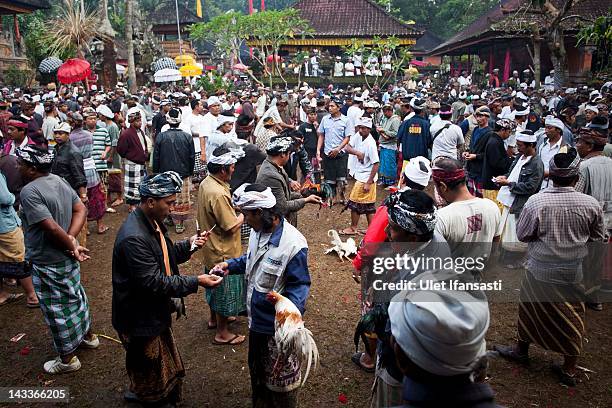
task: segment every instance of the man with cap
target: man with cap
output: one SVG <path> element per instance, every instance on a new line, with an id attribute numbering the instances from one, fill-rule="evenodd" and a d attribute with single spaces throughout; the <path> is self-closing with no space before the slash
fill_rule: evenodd
<path id="1" fill-rule="evenodd" d="M 157 135 L 155 142 L 153 154 L 152 167 L 153 173 L 163 173 L 172 171 L 179 175 L 182 181 L 182 186 L 181 191 L 177 194 L 172 213 L 170 216 L 174 225 L 177 234 L 183 233 L 185 229 L 184 225 L 184 221 L 190 218 L 191 201 L 190 197 L 191 189 L 191 176 L 194 172 L 195 160 L 195 150 L 193 141 L 191 135 L 178 128 L 181 122 L 181 111 L 177 108 L 171 108 L 168 113 L 166 119 L 169 129 Z"/>
<path id="2" fill-rule="evenodd" d="M 495 131 L 490 133 L 487 138 L 486 143 L 482 152 L 482 173 L 481 177 L 483 190 L 483 197 L 494 201 L 498 206 L 501 212 L 502 208 L 501 204 L 497 201 L 497 196 L 500 186 L 493 180 L 498 176 L 502 176 L 507 173 L 513 161 L 512 157 L 508 156 L 504 142 L 510 135 L 514 128 L 514 123 L 507 119 L 501 119 L 496 122 Z M 527 130 L 523 130 L 519 135 L 525 134 L 525 140 L 533 140 L 535 143 L 535 137 L 531 131 Z"/>
<path id="3" fill-rule="evenodd" d="M 349 142 L 350 136 L 354 134 L 354 130 L 350 128 L 348 118 L 340 113 L 341 102 L 335 98 L 328 104 L 329 115 L 324 116 L 320 123 L 317 131 L 318 135 L 317 150 L 316 148 L 318 162 L 323 164 L 325 182 L 330 185 L 335 194 L 334 202 L 339 202 L 345 204 L 344 192 L 346 184 L 346 178 L 348 170 L 348 154 L 342 150 Z M 323 150 L 324 161 L 321 160 L 321 150 Z"/>
<path id="4" fill-rule="evenodd" d="M 299 127 L 298 131 L 301 135 L 303 140 L 303 144 L 306 151 L 310 160 L 311 160 L 317 157 L 317 140 L 318 142 L 317 129 L 319 124 L 317 112 L 315 108 L 308 108 L 307 115 L 307 121 L 302 123 Z"/>
<path id="5" fill-rule="evenodd" d="M 343 65 L 341 56 L 336 56 L 336 60 L 334 64 L 333 71 L 333 76 L 336 77 L 342 77 L 343 75 L 344 63 Z"/>
<path id="6" fill-rule="evenodd" d="M 85 174 L 83 158 L 79 150 L 74 145 L 69 137 L 71 129 L 69 123 L 63 122 L 56 126 L 54 130 L 54 139 L 56 143 L 53 151 L 54 159 L 50 168 L 50 172 L 66 180 L 68 183 L 78 195 L 82 202 L 86 204 L 88 200 L 87 191 L 87 179 Z"/>
<path id="7" fill-rule="evenodd" d="M 107 105 L 100 105 L 96 110 L 100 119 L 104 124 L 110 140 L 110 150 L 106 150 L 103 159 L 106 160 L 107 168 L 107 180 L 106 184 L 107 190 L 107 212 L 113 212 L 115 207 L 123 204 L 122 191 L 123 181 L 121 178 L 122 173 L 121 158 L 117 151 L 117 147 L 120 133 L 118 125 L 114 122 L 115 115 Z M 112 196 L 113 192 L 115 195 L 115 200 L 113 201 Z"/>
<path id="8" fill-rule="evenodd" d="M 321 204 L 321 198 L 313 194 L 305 198 L 299 193 L 299 184 L 296 180 L 291 180 L 283 168 L 289 160 L 294 147 L 294 139 L 285 133 L 271 138 L 266 147 L 266 152 L 268 156 L 261 166 L 259 170 L 256 182 L 271 188 L 275 198 L 277 207 L 282 211 L 282 215 L 287 218 L 288 222 L 294 226 L 297 226 L 297 212 L 301 209 L 308 203 Z"/>
<path id="9" fill-rule="evenodd" d="M 467 98 L 467 91 L 460 91 L 458 97 L 458 99 L 452 103 L 451 107 L 452 113 L 451 122 L 455 123 L 460 123 L 464 120 L 466 107 L 467 107 L 465 101 Z"/>
<path id="10" fill-rule="evenodd" d="M 355 75 L 355 65 L 353 64 L 353 60 L 350 56 L 349 58 L 348 56 L 347 61 L 344 65 L 344 76 L 347 77 L 354 77 Z"/>
<path id="11" fill-rule="evenodd" d="M 499 70 L 498 68 L 494 68 L 489 78 L 489 85 L 493 88 L 498 88 L 500 87 Z"/>
<path id="12" fill-rule="evenodd" d="M 200 163 L 207 163 L 207 154 L 212 154 L 212 152 L 207 152 L 208 138 L 212 136 L 213 132 L 217 129 L 218 122 L 218 118 L 221 112 L 221 103 L 218 97 L 212 96 L 207 99 L 208 112 L 203 117 L 201 128 L 201 133 L 199 134 L 200 148 Z"/>
<path id="13" fill-rule="evenodd" d="M 7 134 L 3 138 L 4 145 L 3 148 L 3 154 L 16 156 L 16 149 L 25 147 L 27 145 L 32 145 L 36 143 L 27 136 L 27 129 L 28 125 L 26 121 L 18 117 L 7 120 Z"/>
<path id="14" fill-rule="evenodd" d="M 146 164 L 149 158 L 147 141 L 144 134 L 141 129 L 142 117 L 139 110 L 135 109 L 128 113 L 127 120 L 131 126 L 122 131 L 117 146 L 117 152 L 124 160 L 125 165 L 124 170 L 124 196 L 129 208 L 130 212 L 135 210 L 140 201 L 139 191 L 138 187 L 141 183 L 146 174 Z"/>
<path id="15" fill-rule="evenodd" d="M 379 140 L 380 146 L 380 183 L 386 187 L 391 186 L 396 184 L 397 172 L 397 137 L 401 121 L 400 117 L 394 114 L 394 110 L 392 104 L 385 104 L 382 108 L 382 116 L 377 130 L 380 136 Z"/>
<path id="16" fill-rule="evenodd" d="M 227 260 L 216 265 L 214 269 L 231 275 L 237 274 L 246 276 L 246 291 L 249 338 L 248 362 L 251 379 L 252 399 L 252 407 L 289 408 L 297 407 L 301 376 L 299 359 L 294 354 L 281 354 L 277 348 L 274 339 L 275 330 L 274 326 L 275 314 L 274 306 L 265 298 L 269 291 L 275 291 L 288 299 L 304 314 L 311 282 L 308 266 L 308 245 L 306 240 L 298 230 L 283 218 L 284 210 L 277 205 L 275 196 L 271 189 L 261 184 L 244 184 L 235 191 L 232 197 L 232 202 L 244 215 L 244 219 L 252 228 L 247 252 L 239 257 Z"/>
<path id="17" fill-rule="evenodd" d="M 23 225 L 26 247 L 26 258 L 31 263 L 32 279 L 43 315 L 50 330 L 54 348 L 59 357 L 44 363 L 45 372 L 51 374 L 67 373 L 80 369 L 81 364 L 75 353 L 78 347 L 95 348 L 99 347 L 99 339 L 92 333 L 88 300 L 80 280 L 80 262 L 89 259 L 88 252 L 75 238 L 83 228 L 87 215 L 87 210 L 70 185 L 62 177 L 50 173 L 54 156 L 45 148 L 34 146 L 27 146 L 17 150 L 21 176 L 26 184 L 20 194 L 23 217 Z M 63 129 L 64 137 L 68 141 L 68 130 Z M 81 167 L 83 160 L 75 160 Z M 84 174 L 81 183 L 86 184 Z"/>
<path id="18" fill-rule="evenodd" d="M 357 131 L 355 130 L 357 120 L 363 116 L 365 112 L 364 108 L 364 101 L 362 95 L 356 95 L 353 99 L 353 103 L 349 107 L 347 111 L 346 116 L 348 120 L 351 133 L 352 134 Z"/>
<path id="19" fill-rule="evenodd" d="M 486 408 L 496 408 L 494 393 L 488 383 L 476 382 L 474 378 L 479 376 L 482 366 L 486 366 L 486 335 L 490 321 L 489 307 L 483 291 L 446 291 L 420 290 L 401 292 L 394 297 L 389 307 L 390 335 L 390 346 L 393 351 L 397 365 L 403 376 L 403 391 L 401 396 L 404 406 L 456 406 Z M 435 272 L 413 279 L 414 283 L 427 279 L 435 279 Z"/>
<path id="20" fill-rule="evenodd" d="M 432 150 L 432 162 L 435 162 L 438 157 L 449 157 L 455 159 L 459 157 L 458 152 L 462 149 L 465 142 L 464 136 L 461 128 L 450 121 L 452 117 L 451 105 L 443 104 L 440 107 L 439 120 L 432 123 L 430 130 L 433 139 Z"/>
<path id="21" fill-rule="evenodd" d="M 500 210 L 491 200 L 475 197 L 468 189 L 466 185 L 467 175 L 461 163 L 457 159 L 449 157 L 440 157 L 435 163 L 432 171 L 432 175 L 438 195 L 448 204 L 437 211 L 436 231 L 444 237 L 448 243 L 454 257 L 471 257 L 475 259 L 479 257 L 489 258 L 493 242 L 499 240 L 499 235 L 497 231 L 500 219 Z M 471 271 L 475 276 L 479 276 L 483 271 L 475 269 Z"/>
<path id="22" fill-rule="evenodd" d="M 564 123 L 559 119 L 549 115 L 545 119 L 545 137 L 540 140 L 537 147 L 538 156 L 539 156 L 543 163 L 544 169 L 544 178 L 541 185 L 541 190 L 553 185 L 549 178 L 549 164 L 551 159 L 558 153 L 566 153 L 569 146 L 562 137 L 564 127 L 565 127 Z"/>
<path id="23" fill-rule="evenodd" d="M 218 263 L 241 255 L 241 226 L 245 220 L 243 214 L 237 215 L 232 205 L 230 191 L 230 181 L 234 172 L 237 160 L 245 156 L 241 149 L 231 150 L 221 145 L 212 151 L 207 165 L 209 176 L 203 180 L 199 187 L 197 215 L 199 226 L 202 230 L 212 230 L 208 241 L 202 251 L 202 260 L 205 271 L 210 270 Z M 245 342 L 245 336 L 235 334 L 230 331 L 228 327 L 234 317 L 245 311 L 244 294 L 244 280 L 237 276 L 225 277 L 223 283 L 216 288 L 206 291 L 206 300 L 210 308 L 210 318 L 207 324 L 209 329 L 217 329 L 212 344 L 234 346 Z"/>
<path id="24" fill-rule="evenodd" d="M 207 141 L 207 151 L 212 152 L 218 147 L 229 141 L 237 141 L 237 136 L 234 130 L 234 125 L 236 121 L 236 116 L 231 116 L 219 115 L 217 118 L 217 127 Z"/>
<path id="25" fill-rule="evenodd" d="M 552 365 L 561 383 L 571 387 L 577 385 L 577 362 L 582 350 L 585 333 L 585 314 L 583 276 L 582 263 L 588 252 L 587 242 L 603 242 L 605 233 L 603 215 L 600 203 L 595 198 L 576 191 L 574 187 L 579 177 L 580 158 L 573 148 L 566 153 L 558 153 L 550 160 L 549 171 L 553 185 L 528 199 L 517 222 L 517 238 L 528 243 L 526 271 L 521 284 L 518 318 L 518 343 L 514 346 L 494 346 L 502 357 L 525 364 L 529 361 L 528 349 L 531 343 L 535 343 L 548 350 L 562 354 L 564 358 L 563 365 Z"/>
<path id="26" fill-rule="evenodd" d="M 589 195 L 597 200 L 602 208 L 604 219 L 604 226 L 608 240 L 612 235 L 612 159 L 603 155 L 603 149 L 607 142 L 607 118 L 600 116 L 593 119 L 591 128 L 582 128 L 577 135 L 576 149 L 581 159 L 579 175 L 579 179 L 576 185 L 576 191 Z M 587 306 L 592 309 L 598 311 L 604 310 L 598 295 L 600 280 L 600 275 L 595 278 L 585 282 L 589 285 L 586 290 L 595 288 L 589 295 Z M 605 124 L 604 129 L 594 128 L 594 123 L 601 118 Z"/>
<path id="27" fill-rule="evenodd" d="M 482 197 L 482 168 L 484 156 L 484 150 L 488 136 L 493 130 L 488 126 L 490 113 L 489 107 L 484 106 L 480 106 L 474 114 L 478 127 L 473 130 L 467 151 L 463 152 L 462 157 L 466 162 L 466 169 L 468 172 L 468 188 L 470 193 L 478 197 Z"/>
<path id="28" fill-rule="evenodd" d="M 24 119 L 28 125 L 27 136 L 32 140 L 38 145 L 42 145 L 46 144 L 41 127 L 43 119 L 40 115 L 34 112 L 35 104 L 30 102 L 23 102 L 22 104 L 20 117 Z"/>
<path id="29" fill-rule="evenodd" d="M 494 181 L 496 185 L 501 186 L 496 198 L 497 202 L 503 205 L 502 216 L 498 231 L 501 239 L 503 249 L 501 258 L 508 269 L 522 267 L 524 262 L 523 255 L 527 247 L 524 243 L 519 242 L 516 236 L 516 224 L 524 205 L 531 196 L 538 193 L 544 176 L 544 166 L 536 151 L 537 138 L 531 131 L 525 130 L 517 135 L 517 146 L 519 153 L 505 175 L 496 177 Z"/>
<path id="30" fill-rule="evenodd" d="M 42 129 L 43 135 L 49 146 L 50 151 L 53 146 L 53 130 L 58 123 L 59 125 L 59 120 L 57 117 L 57 109 L 52 101 L 46 101 L 44 104 L 44 111 L 45 115 L 43 120 Z"/>
<path id="31" fill-rule="evenodd" d="M 180 276 L 178 265 L 188 261 L 195 250 L 202 247 L 208 239 L 207 232 L 176 243 L 171 242 L 162 221 L 170 215 L 182 186 L 182 180 L 176 172 L 166 172 L 144 180 L 139 185 L 140 204 L 128 217 L 119 230 L 113 247 L 112 284 L 113 288 L 112 321 L 126 352 L 126 370 L 131 383 L 123 398 L 131 402 L 176 404 L 181 398 L 182 378 L 185 374 L 185 369 L 175 341 L 171 325 L 172 314 L 176 312 L 178 317 L 185 314 L 183 297 L 197 292 L 199 286 L 214 287 L 223 282 L 222 278 L 205 274 L 197 276 Z"/>
<path id="32" fill-rule="evenodd" d="M 548 91 L 554 91 L 555 87 L 554 80 L 554 75 L 555 71 L 554 69 L 549 71 L 549 75 L 546 76 L 544 80 L 544 89 Z"/>
<path id="33" fill-rule="evenodd" d="M 268 104 L 268 101 L 265 89 L 261 86 L 258 91 L 259 95 L 256 101 L 255 106 L 257 116 L 261 118 L 265 112 Z"/>
<path id="34" fill-rule="evenodd" d="M 358 119 L 357 124 L 357 137 L 351 138 L 351 142 L 345 148 L 346 152 L 356 157 L 352 171 L 352 175 L 356 180 L 348 200 L 347 206 L 351 211 L 351 226 L 341 231 L 340 234 L 352 235 L 356 235 L 360 216 L 365 215 L 369 226 L 376 211 L 375 207 L 376 199 L 376 181 L 380 163 L 376 143 L 371 134 L 372 122 L 371 118 L 363 117 Z"/>
<path id="35" fill-rule="evenodd" d="M 432 139 L 430 131 L 430 125 L 426 115 L 426 104 L 424 100 L 415 97 L 411 100 L 410 104 L 416 115 L 402 123 L 398 131 L 398 141 L 401 151 L 403 160 L 402 169 L 413 158 L 418 156 L 429 157 L 429 150 L 432 146 Z"/>
<path id="36" fill-rule="evenodd" d="M 170 101 L 166 99 L 160 101 L 159 107 L 159 111 L 156 112 L 152 119 L 151 125 L 152 127 L 152 133 L 153 141 L 155 141 L 156 136 L 161 132 L 161 128 L 166 124 L 166 116 L 171 107 Z"/>
<path id="37" fill-rule="evenodd" d="M 8 138 L 8 130 L 7 123 L 13 115 L 8 109 L 9 105 L 10 105 L 9 101 L 0 96 L 0 132 L 1 136 L 4 141 Z M 0 142 L 0 148 L 3 146 Z"/>

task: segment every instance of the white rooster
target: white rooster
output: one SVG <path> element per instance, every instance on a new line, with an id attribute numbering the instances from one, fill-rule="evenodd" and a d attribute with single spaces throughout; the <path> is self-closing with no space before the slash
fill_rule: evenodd
<path id="1" fill-rule="evenodd" d="M 275 305 L 275 332 L 274 339 L 280 355 L 297 355 L 300 362 L 308 361 L 302 385 L 305 383 L 310 371 L 311 365 L 315 370 L 318 365 L 319 353 L 311 331 L 305 328 L 301 313 L 294 303 L 285 297 L 274 291 L 270 291 L 266 296 L 267 300 Z"/>
<path id="2" fill-rule="evenodd" d="M 353 238 L 349 237 L 345 242 L 342 241 L 337 231 L 335 230 L 328 230 L 328 236 L 332 238 L 331 244 L 334 246 L 326 250 L 324 254 L 328 254 L 335 251 L 338 255 L 342 263 L 344 258 L 350 261 L 349 255 L 357 255 L 357 247 L 355 242 Z"/>

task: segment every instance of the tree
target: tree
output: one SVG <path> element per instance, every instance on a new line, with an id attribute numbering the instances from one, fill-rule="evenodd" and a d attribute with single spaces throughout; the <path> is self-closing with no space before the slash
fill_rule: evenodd
<path id="1" fill-rule="evenodd" d="M 125 29 L 126 39 L 128 58 L 128 73 L 129 91 L 134 94 L 137 90 L 136 72 L 134 56 L 133 27 L 133 20 L 134 0 L 126 0 L 125 7 L 126 24 Z"/>
<path id="2" fill-rule="evenodd" d="M 592 23 L 585 26 L 581 29 L 578 35 L 578 45 L 594 47 L 597 51 L 598 57 L 592 69 L 596 72 L 612 68 L 612 55 L 610 47 L 612 43 L 612 15 L 608 14 L 607 16 L 601 16 L 595 19 Z"/>
<path id="3" fill-rule="evenodd" d="M 278 74 L 281 79 L 287 84 L 283 76 L 280 66 L 278 54 L 281 45 L 291 38 L 298 36 L 304 37 L 311 34 L 312 30 L 309 25 L 308 21 L 299 17 L 298 11 L 294 9 L 289 8 L 279 11 L 274 10 L 259 12 L 249 16 L 244 16 L 245 25 L 250 35 L 250 44 L 255 48 L 253 54 L 254 58 L 263 68 L 264 73 L 269 77 L 270 85 L 272 87 L 272 80 L 274 73 Z M 268 67 L 268 57 L 271 57 L 271 67 Z"/>
<path id="4" fill-rule="evenodd" d="M 100 3 L 102 10 L 101 9 L 102 20 L 99 27 L 99 32 L 104 34 L 105 38 L 103 42 L 104 46 L 103 57 L 103 61 L 101 75 L 103 85 L 108 89 L 113 88 L 117 82 L 116 59 L 116 53 L 114 41 L 115 36 L 115 32 L 108 17 L 108 0 L 104 0 Z"/>

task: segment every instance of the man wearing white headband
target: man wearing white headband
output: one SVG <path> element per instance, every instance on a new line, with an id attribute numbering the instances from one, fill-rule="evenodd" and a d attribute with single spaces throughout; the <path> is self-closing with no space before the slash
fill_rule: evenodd
<path id="1" fill-rule="evenodd" d="M 546 135 L 538 145 L 537 149 L 538 155 L 542 160 L 544 167 L 544 178 L 540 189 L 548 188 L 551 184 L 549 177 L 549 164 L 551 159 L 558 153 L 566 153 L 568 146 L 562 137 L 565 126 L 561 120 L 552 116 L 547 116 L 545 119 L 545 135 Z"/>
<path id="2" fill-rule="evenodd" d="M 371 134 L 372 123 L 372 119 L 367 117 L 360 117 L 356 123 L 358 131 L 351 139 L 352 144 L 348 144 L 345 149 L 350 154 L 356 157 L 352 169 L 352 175 L 356 180 L 348 200 L 347 207 L 351 209 L 351 226 L 341 231 L 342 234 L 353 235 L 357 234 L 357 229 L 360 217 L 363 213 L 365 215 L 369 226 L 376 211 L 375 205 L 376 201 L 376 182 L 378 175 L 378 171 L 380 162 L 376 143 Z"/>
<path id="3" fill-rule="evenodd" d="M 224 147 L 219 147 L 209 154 L 207 167 L 209 174 L 200 184 L 198 194 L 197 220 L 202 231 L 211 231 L 208 243 L 202 250 L 202 259 L 205 270 L 211 269 L 214 265 L 227 259 L 238 257 L 241 253 L 241 245 L 240 230 L 245 217 L 241 214 L 237 215 L 232 205 L 229 182 L 233 174 L 238 155 L 234 152 Z M 228 326 L 231 317 L 236 316 L 245 310 L 245 306 L 243 298 L 244 282 L 240 277 L 234 276 L 228 278 L 217 288 L 206 291 L 206 299 L 211 311 L 208 328 L 217 330 L 212 344 L 221 345 L 238 345 L 246 341 L 244 336 L 235 334 L 229 331 Z"/>
<path id="4" fill-rule="evenodd" d="M 224 278 L 246 275 L 246 292 L 249 333 L 249 353 L 248 358 L 251 381 L 253 406 L 278 407 L 297 407 L 301 365 L 294 354 L 280 354 L 273 340 L 275 313 L 274 307 L 265 297 L 272 290 L 291 300 L 303 315 L 311 283 L 308 266 L 308 245 L 303 235 L 283 218 L 283 210 L 278 206 L 272 190 L 261 184 L 243 184 L 233 194 L 233 204 L 243 212 L 245 220 L 252 228 L 247 252 L 241 256 L 217 264 L 214 269 L 229 274 Z M 277 367 L 283 376 L 271 375 L 269 367 Z"/>

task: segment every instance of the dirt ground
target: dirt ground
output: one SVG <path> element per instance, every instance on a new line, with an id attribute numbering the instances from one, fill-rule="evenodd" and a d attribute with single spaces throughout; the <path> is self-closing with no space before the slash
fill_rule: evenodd
<path id="1" fill-rule="evenodd" d="M 312 287 L 305 317 L 306 324 L 313 332 L 321 354 L 321 367 L 311 375 L 300 396 L 302 407 L 368 406 L 373 375 L 358 370 L 349 359 L 354 351 L 353 332 L 359 315 L 358 286 L 351 278 L 351 265 L 347 262 L 341 263 L 336 256 L 322 254 L 329 241 L 327 230 L 347 227 L 350 216 L 349 211 L 340 215 L 340 208 L 322 209 L 317 217 L 317 206 L 309 206 L 299 213 L 299 227 L 309 242 L 309 264 L 312 281 Z M 38 309 L 28 310 L 22 302 L 0 308 L 0 386 L 31 386 L 70 387 L 71 405 L 81 407 L 99 407 L 132 406 L 121 399 L 128 380 L 124 366 L 124 353 L 121 345 L 102 338 L 100 349 L 78 351 L 83 368 L 75 373 L 59 376 L 43 374 L 42 364 L 54 356 L 49 332 Z M 558 385 L 549 368 L 552 361 L 559 361 L 559 356 L 532 347 L 533 362 L 529 368 L 522 368 L 498 359 L 490 361 L 489 381 L 497 395 L 497 402 L 502 406 L 555 408 L 568 407 L 612 407 L 612 362 L 610 329 L 612 325 L 612 310 L 608 306 L 604 312 L 587 312 L 587 340 L 579 364 L 594 371 L 574 390 Z M 204 290 L 186 299 L 188 317 L 174 323 L 174 331 L 186 368 L 183 407 L 250 407 L 250 392 L 246 343 L 237 347 L 211 345 L 214 332 L 205 328 L 209 312 L 204 300 Z M 82 265 L 82 280 L 90 302 L 94 332 L 117 338 L 111 324 L 111 259 L 114 237 L 128 211 L 122 207 L 117 214 L 107 215 L 106 220 L 112 229 L 105 235 L 91 234 L 88 243 L 93 258 Z M 497 343 L 509 344 L 515 338 L 517 305 L 511 303 L 491 304 L 491 325 L 487 335 L 488 348 Z M 183 274 L 196 274 L 201 265 L 197 256 L 181 268 Z M 232 328 L 239 333 L 246 334 L 248 330 L 243 317 Z M 498 270 L 500 276 L 517 278 L 518 272 Z M 22 332 L 27 335 L 17 343 L 9 342 L 10 337 Z M 195 226 L 191 220 L 184 235 L 195 233 Z M 32 350 L 26 356 L 19 353 L 26 345 Z M 347 398 L 344 404 L 339 401 L 341 394 Z M 379 190 L 379 197 L 387 194 Z"/>

